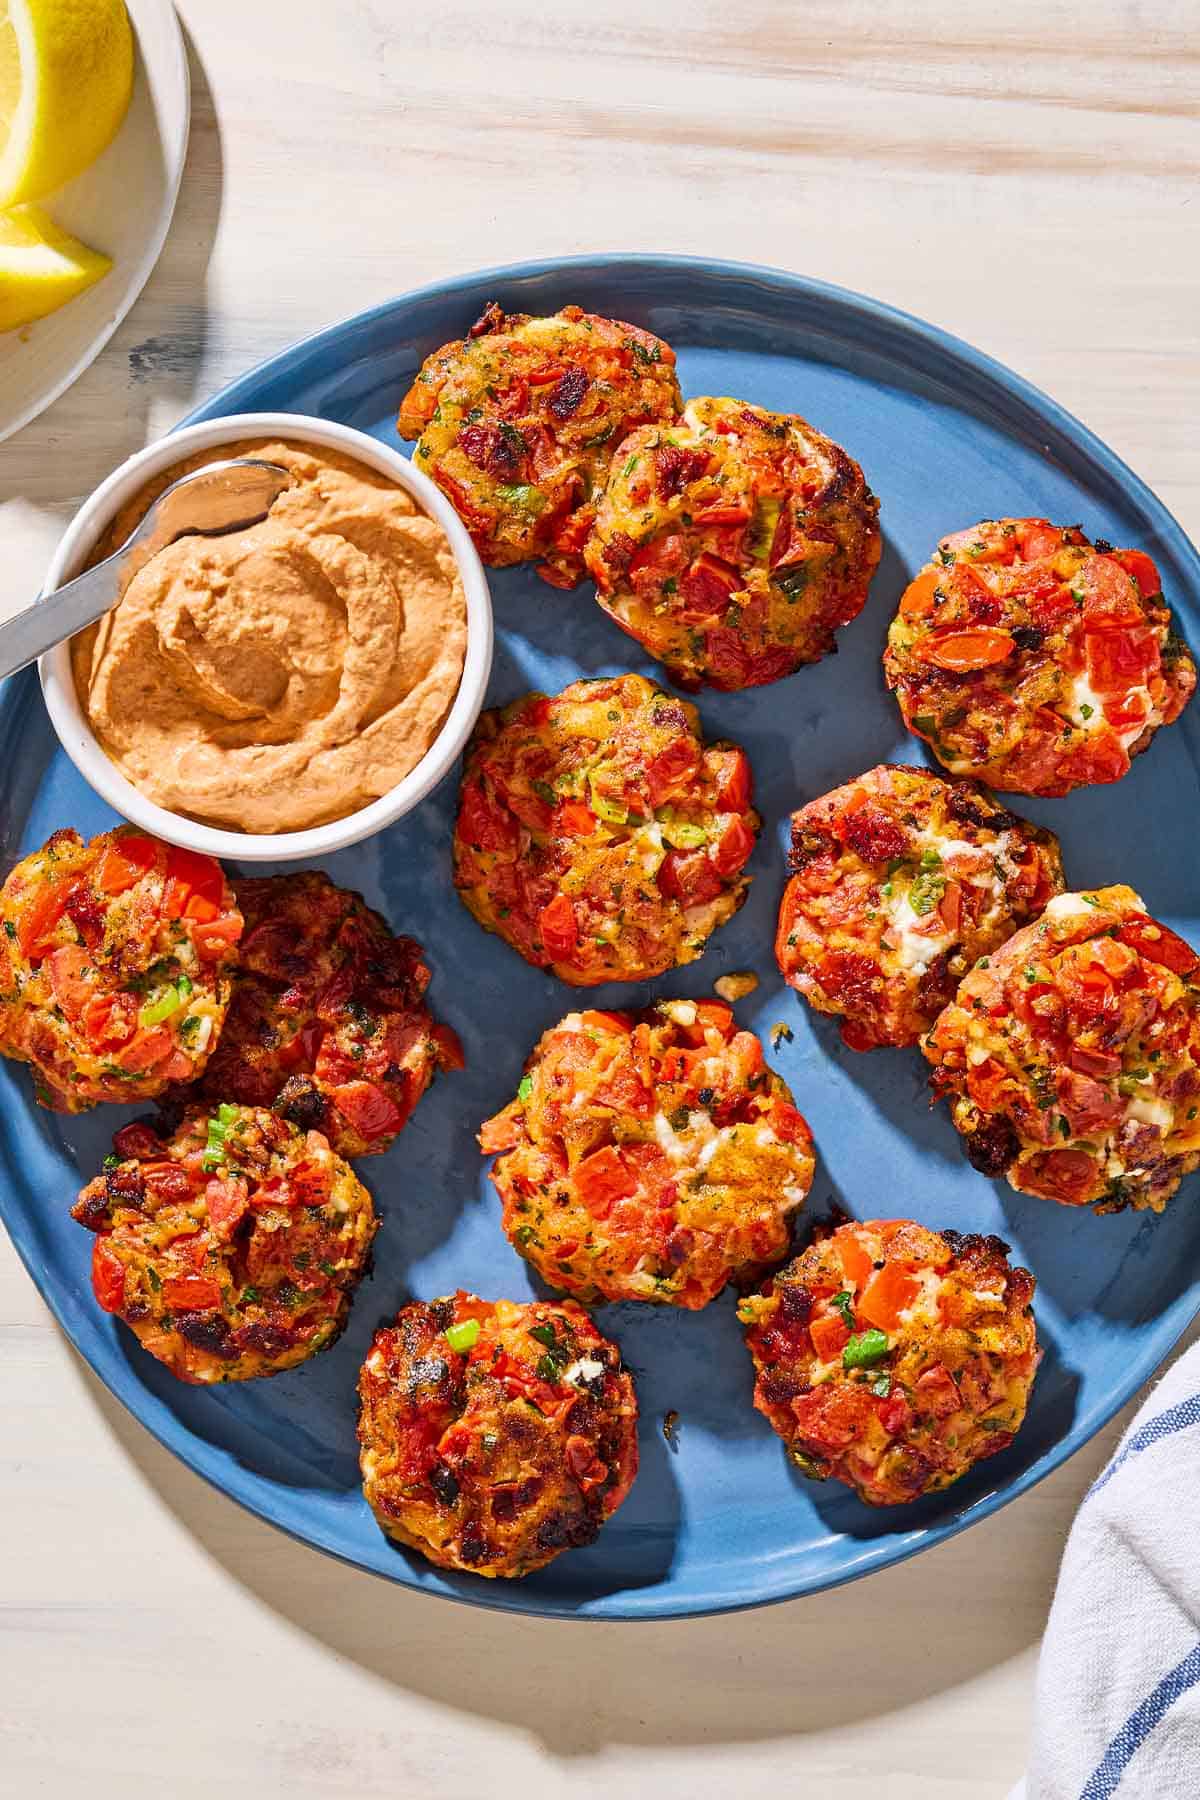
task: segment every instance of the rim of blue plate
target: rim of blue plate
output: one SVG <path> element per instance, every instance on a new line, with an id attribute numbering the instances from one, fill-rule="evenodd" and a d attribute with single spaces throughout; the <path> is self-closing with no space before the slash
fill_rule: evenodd
<path id="1" fill-rule="evenodd" d="M 533 1590 L 481 1581 L 466 1587 L 425 1588 L 400 1566 L 394 1571 L 368 1568 L 333 1542 L 290 1525 L 282 1509 L 261 1494 L 262 1479 L 214 1465 L 210 1447 L 181 1428 L 163 1430 L 129 1406 L 122 1392 L 77 1344 L 53 1287 L 37 1266 L 33 1245 L 17 1221 L 5 1216 L 5 1225 L 28 1273 L 68 1340 L 109 1392 L 153 1438 L 211 1486 L 290 1538 L 353 1568 L 380 1576 L 422 1597 L 538 1617 L 596 1623 L 624 1623 L 707 1616 L 747 1610 L 842 1586 L 945 1542 L 1000 1510 L 1041 1482 L 1101 1430 L 1170 1354 L 1200 1309 L 1200 1296 L 1181 1295 L 1160 1318 L 1151 1361 L 1135 1357 L 1132 1376 L 1029 1466 L 949 1520 L 916 1529 L 913 1542 L 879 1541 L 840 1573 L 735 1600 L 700 1593 L 673 1595 L 668 1604 L 626 1594 L 602 1603 L 603 1610 L 561 1608 L 540 1601 Z M 1177 520 L 1143 480 L 1092 431 L 1036 385 L 953 334 L 889 304 L 835 285 L 769 266 L 683 256 L 616 252 L 530 261 L 479 270 L 413 289 L 324 327 L 261 362 L 184 416 L 174 428 L 244 409 L 245 395 L 265 378 L 283 376 L 328 353 L 349 329 L 358 331 L 419 303 L 444 299 L 459 303 L 474 289 L 500 289 L 513 282 L 575 277 L 628 266 L 649 273 L 690 274 L 787 290 L 879 326 L 909 343 L 915 338 L 945 366 L 960 373 L 964 364 L 986 384 L 991 402 L 1003 401 L 1058 436 L 1061 450 L 1082 458 L 1146 507 L 1200 595 L 1200 554 Z M 0 710 L 27 704 L 37 686 L 28 670 L 4 686 Z"/>

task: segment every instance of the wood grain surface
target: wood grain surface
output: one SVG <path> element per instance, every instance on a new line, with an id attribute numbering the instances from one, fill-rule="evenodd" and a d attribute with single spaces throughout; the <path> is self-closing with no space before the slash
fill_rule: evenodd
<path id="1" fill-rule="evenodd" d="M 902 9 L 854 0 L 616 3 L 455 0 L 421 9 L 396 0 L 183 0 L 194 87 L 193 137 L 175 229 L 144 296 L 94 367 L 41 419 L 0 448 L 3 608 L 33 593 L 63 521 L 110 467 L 231 377 L 298 336 L 419 282 L 517 258 L 600 250 L 676 251 L 778 264 L 871 293 L 949 328 L 1044 386 L 1118 450 L 1195 533 L 1200 528 L 1197 49 L 1192 10 L 1174 0 L 909 1 Z M 721 1800 L 771 1789 L 837 1800 L 1000 1800 L 1022 1770 L 1035 1657 L 1067 1525 L 1117 1426 L 1014 1506 L 935 1552 L 844 1590 L 753 1614 L 684 1624 L 583 1628 L 463 1611 L 346 1570 L 258 1524 L 177 1464 L 106 1395 L 65 1345 L 5 1241 L 0 1246 L 0 1790 L 17 1795 L 295 1800 L 683 1794 Z"/>

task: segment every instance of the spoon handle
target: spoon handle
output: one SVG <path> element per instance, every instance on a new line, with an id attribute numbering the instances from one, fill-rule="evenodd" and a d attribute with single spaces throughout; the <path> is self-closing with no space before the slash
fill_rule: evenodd
<path id="1" fill-rule="evenodd" d="M 60 642 L 102 618 L 116 604 L 122 555 L 120 551 L 50 594 L 38 600 L 0 625 L 0 678 L 14 674 Z"/>

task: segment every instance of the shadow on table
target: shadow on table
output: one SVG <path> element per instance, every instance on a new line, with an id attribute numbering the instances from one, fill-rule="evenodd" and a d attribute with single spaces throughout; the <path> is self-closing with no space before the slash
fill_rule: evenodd
<path id="1" fill-rule="evenodd" d="M 35 508 L 57 509 L 76 504 L 127 457 L 192 406 L 200 384 L 208 338 L 207 271 L 222 209 L 223 161 L 219 123 L 212 91 L 193 41 L 183 25 L 191 83 L 191 122 L 188 149 L 175 214 L 158 262 L 137 302 L 95 362 L 44 412 L 0 448 L 0 490 L 6 499 L 19 496 Z M 47 454 L 55 445 L 69 446 L 69 453 Z M 47 453 L 33 454 L 39 441 Z M 148 335 L 151 320 L 158 328 Z"/>
<path id="2" fill-rule="evenodd" d="M 955 1540 L 849 1587 L 751 1612 L 689 1621 L 594 1625 L 586 1634 L 571 1622 L 459 1609 L 325 1559 L 231 1506 L 153 1441 L 80 1364 L 82 1378 L 115 1439 L 170 1511 L 234 1580 L 298 1629 L 396 1687 L 529 1733 L 562 1757 L 587 1756 L 612 1743 L 649 1747 L 696 1742 L 737 1743 L 823 1732 L 880 1717 L 971 1681 L 1038 1642 L 1062 1544 L 1054 1535 L 1032 1530 L 1028 1509 L 987 1520 Z M 1099 1468 L 1104 1447 L 1090 1446 L 1079 1457 L 1081 1485 Z M 1006 1554 L 986 1541 L 1005 1532 Z M 574 1695 L 573 1705 L 554 1704 L 554 1696 Z M 809 1674 L 818 1660 L 824 1674 L 817 1682 Z M 845 1670 L 844 1682 L 829 1679 L 829 1670 Z"/>

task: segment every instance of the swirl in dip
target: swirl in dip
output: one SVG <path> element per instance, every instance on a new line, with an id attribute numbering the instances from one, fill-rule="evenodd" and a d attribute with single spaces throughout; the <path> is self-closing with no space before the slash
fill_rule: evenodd
<path id="1" fill-rule="evenodd" d="M 314 444 L 254 440 L 201 452 L 160 473 L 116 516 L 92 561 L 116 550 L 171 481 L 220 457 L 255 456 L 286 467 L 293 480 L 262 523 L 220 538 L 184 538 L 154 556 L 128 579 L 119 603 L 102 621 L 71 641 L 73 674 L 81 705 L 102 748 L 130 782 L 157 805 L 205 823 L 255 834 L 300 830 L 345 817 L 386 793 L 408 774 L 432 745 L 460 687 L 466 644 L 466 603 L 454 557 L 440 525 L 422 513 L 404 490 L 366 465 Z"/>

